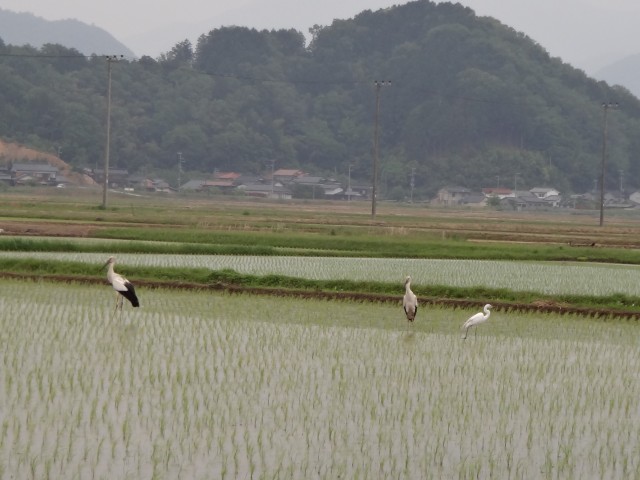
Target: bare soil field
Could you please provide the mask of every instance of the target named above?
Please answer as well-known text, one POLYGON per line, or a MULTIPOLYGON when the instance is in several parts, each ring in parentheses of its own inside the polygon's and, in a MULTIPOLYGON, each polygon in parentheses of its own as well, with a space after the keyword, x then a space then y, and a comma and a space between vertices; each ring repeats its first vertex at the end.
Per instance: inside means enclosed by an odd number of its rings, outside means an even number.
POLYGON ((57 222, 37 221, 22 221, 2 220, 0 223, 4 235, 29 236, 77 237, 85 237, 98 228, 97 226, 88 224, 65 224, 57 222))
POLYGON ((608 212, 604 227, 598 227, 598 212, 565 210, 549 212, 514 212, 483 209, 449 209, 418 205, 382 203, 376 218, 371 218, 369 204, 365 202, 308 201, 273 202, 249 199, 218 197, 160 196, 147 195, 138 199, 113 195, 111 211, 96 211, 99 193, 95 188, 89 193, 68 188, 53 195, 42 192, 14 194, 8 191, 0 196, 3 211, 28 212, 22 219, 18 213, 0 220, 0 227, 7 235, 86 236, 97 229, 112 226, 142 226, 146 228, 189 227, 214 230, 271 231, 310 233, 329 233, 332 229, 379 235, 396 236, 428 234, 442 238, 461 238, 475 242, 511 242, 535 244, 562 244, 572 247, 640 248, 640 212, 608 212), (68 210, 75 213, 84 208, 83 216, 67 223, 60 219, 49 220, 45 212, 37 219, 24 204, 46 202, 50 208, 59 206, 59 211, 68 210))

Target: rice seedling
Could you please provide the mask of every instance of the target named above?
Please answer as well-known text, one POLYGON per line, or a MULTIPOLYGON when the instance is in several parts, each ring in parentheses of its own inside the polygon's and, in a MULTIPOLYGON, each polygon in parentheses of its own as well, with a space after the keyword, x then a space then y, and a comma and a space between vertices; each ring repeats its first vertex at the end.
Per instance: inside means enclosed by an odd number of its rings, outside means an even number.
POLYGON ((394 306, 152 290, 143 292, 145 300, 140 309, 125 311, 122 321, 111 319, 112 295, 105 287, 0 281, 3 293, 0 312, 0 436, 0 464, 5 478, 376 478, 456 478, 531 477, 560 478, 632 478, 640 467, 637 412, 640 407, 639 338, 635 323, 598 321, 576 317, 495 314, 476 337, 460 341, 459 325, 472 312, 425 308, 417 323, 408 326, 399 303, 394 306))
MULTIPOLYGON (((415 286, 441 285, 464 288, 476 288, 503 289, 552 295, 579 295, 598 296, 617 295, 640 296, 640 284, 637 280, 640 267, 635 265, 474 260, 412 259, 394 259, 319 257, 211 255, 164 255, 122 254, 117 257, 119 265, 135 267, 188 268, 207 268, 213 270, 231 269, 241 274, 262 275, 283 275, 313 280, 339 280, 389 282, 399 282, 410 272, 415 286)), ((30 258, 44 260, 63 260, 99 264, 103 263, 108 254, 101 253, 3 252, 3 258, 30 258)))

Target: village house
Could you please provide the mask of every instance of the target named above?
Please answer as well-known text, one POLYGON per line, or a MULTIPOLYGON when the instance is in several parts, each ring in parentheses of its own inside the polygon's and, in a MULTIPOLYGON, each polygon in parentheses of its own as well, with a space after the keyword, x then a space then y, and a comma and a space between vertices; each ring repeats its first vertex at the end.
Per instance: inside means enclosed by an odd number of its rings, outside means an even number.
MULTIPOLYGON (((239 191, 245 191, 247 186, 253 186, 255 185, 262 186, 266 185, 271 186, 271 182, 266 183, 260 175, 248 175, 235 172, 220 172, 215 169, 212 180, 194 179, 183 184, 180 189, 184 191, 218 191, 225 194, 233 193, 236 189, 239 191)), ((276 182, 275 185, 282 186, 281 182, 276 182)), ((256 190, 260 190, 259 186, 256 190)))
POLYGON ((310 188, 312 198, 341 198, 344 191, 340 183, 334 180, 319 176, 304 175, 296 178, 291 182, 291 187, 295 189, 295 186, 310 188))
POLYGON ((205 181, 202 185, 202 189, 215 189, 219 190, 224 193, 227 193, 235 189, 237 186, 233 179, 222 179, 214 178, 214 180, 209 180, 205 181))
POLYGON ((0 169, 0 182, 9 185, 13 185, 13 179, 11 173, 8 169, 0 169))
POLYGON ((300 177, 306 174, 302 170, 294 169, 279 169, 273 172, 273 182, 279 182, 284 185, 292 182, 299 177, 300 177))
POLYGON ((636 207, 640 205, 640 191, 635 191, 629 195, 629 201, 633 203, 636 207))
POLYGON ((542 199, 546 199, 550 197, 559 197, 560 193, 559 191, 553 188, 543 187, 535 187, 528 191, 537 197, 542 199))
MULTIPOLYGON (((114 188, 123 187, 128 186, 129 182, 129 173, 127 169, 115 168, 109 168, 108 173, 108 179, 109 187, 114 188)), ((104 184, 104 169, 93 169, 91 172, 91 176, 96 183, 100 184, 104 184)))
POLYGON ((215 170, 213 179, 220 181, 224 181, 230 184, 236 184, 237 179, 243 176, 239 173, 235 172, 222 172, 215 170))
POLYGON ((143 183, 143 187, 146 191, 151 192, 155 192, 170 193, 174 191, 174 190, 165 180, 156 178, 157 179, 146 178, 143 183))
POLYGON ((635 206, 634 202, 623 192, 619 191, 611 191, 605 192, 604 199, 604 204, 605 208, 629 208, 635 206))
POLYGON ((462 203, 465 196, 469 195, 470 190, 464 187, 453 187, 450 186, 441 188, 437 193, 437 197, 434 199, 434 203, 444 206, 452 206, 459 205, 462 203))
POLYGON ((243 185, 256 184, 264 184, 265 182, 262 176, 258 175, 250 174, 239 174, 241 175, 234 180, 237 186, 243 185))
POLYGON ((135 174, 128 177, 126 182, 127 186, 135 190, 140 190, 145 188, 145 181, 148 179, 145 175, 135 174))
POLYGON ((195 180, 190 180, 181 185, 180 188, 181 191, 199 191, 203 190, 203 186, 206 182, 206 180, 194 179, 195 180))
POLYGON ((57 183, 56 178, 58 174, 58 168, 50 165, 48 163, 26 162, 13 162, 9 171, 13 184, 27 184, 31 183, 45 185, 52 185, 57 183))
POLYGON ((350 189, 348 186, 344 192, 344 198, 348 200, 369 199, 371 190, 371 185, 363 184, 356 184, 352 183, 350 189))
POLYGON ((509 196, 513 196, 513 191, 508 188, 494 188, 488 187, 490 188, 483 188, 482 193, 487 197, 496 197, 502 199, 509 196))
POLYGON ((278 184, 270 185, 272 184, 252 184, 248 185, 241 185, 236 188, 248 196, 276 199, 281 200, 289 200, 293 197, 291 191, 283 186, 278 184))
POLYGON ((501 205, 518 211, 535 210, 540 210, 551 207, 551 203, 544 199, 540 198, 529 191, 514 191, 514 196, 503 198, 500 203, 501 205))
POLYGON ((459 204, 469 207, 485 207, 487 204, 487 198, 484 194, 480 192, 476 193, 471 192, 464 196, 459 204))

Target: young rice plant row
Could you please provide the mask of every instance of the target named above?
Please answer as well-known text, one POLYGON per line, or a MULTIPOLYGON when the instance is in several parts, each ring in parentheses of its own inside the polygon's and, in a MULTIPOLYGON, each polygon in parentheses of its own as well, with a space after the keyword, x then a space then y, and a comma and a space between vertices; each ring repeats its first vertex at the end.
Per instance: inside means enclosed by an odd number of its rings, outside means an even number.
MULTIPOLYGON (((557 295, 567 294, 597 296, 617 294, 640 296, 640 266, 627 265, 560 263, 479 260, 403 259, 267 256, 122 254, 117 257, 118 265, 188 268, 231 269, 243 274, 263 275, 276 274, 315 280, 341 280, 393 282, 402 282, 405 275, 410 274, 415 285, 443 285, 457 287, 481 287, 535 292, 557 295)), ((110 254, 81 253, 10 252, 2 252, 5 258, 34 258, 46 260, 66 260, 102 264, 110 254)), ((129 275, 130 279, 134 280, 134 275, 129 275)))
POLYGON ((416 324, 408 325, 399 306, 140 289, 141 307, 112 317, 113 293, 109 287, 9 281, 0 281, 0 432, 0 478, 100 479, 335 478, 632 478, 640 468, 640 415, 639 337, 636 323, 597 321, 583 318, 496 314, 466 341, 460 340, 460 324, 472 312, 422 308, 416 324))

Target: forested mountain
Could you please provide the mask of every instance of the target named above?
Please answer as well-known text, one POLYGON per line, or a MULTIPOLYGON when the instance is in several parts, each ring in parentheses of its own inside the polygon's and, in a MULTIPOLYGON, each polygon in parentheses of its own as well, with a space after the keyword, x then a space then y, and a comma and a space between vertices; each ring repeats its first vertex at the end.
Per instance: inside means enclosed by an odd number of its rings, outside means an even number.
MULTIPOLYGON (((627 186, 640 186, 640 102, 622 87, 612 88, 551 56, 531 39, 490 18, 476 16, 472 10, 455 4, 420 0, 388 9, 362 12, 354 18, 315 28, 308 47, 302 33, 293 30, 263 31, 237 27, 219 28, 201 36, 195 46, 186 40, 158 58, 112 61, 111 165, 145 172, 175 168, 180 151, 186 170, 208 172, 217 169, 259 174, 275 159, 277 168, 299 168, 318 174, 346 175, 350 164, 353 178, 370 179, 376 98, 378 92, 382 195, 401 197, 414 167, 416 194, 430 195, 447 183, 475 189, 500 184, 512 187, 516 173, 519 187, 551 185, 564 192, 589 190, 599 176, 602 154, 604 102, 619 102, 619 109, 608 109, 608 188, 616 187, 621 169, 627 186), (375 89, 374 80, 392 80, 392 86, 375 89)), ((63 159, 77 167, 100 167, 104 158, 107 79, 107 60, 97 56, 86 58, 67 48, 48 44, 38 49, 1 44, 0 49, 0 133, 1 137, 49 150, 61 146, 63 159)))
POLYGON ((96 54, 118 54, 133 57, 133 52, 109 33, 101 28, 72 19, 50 21, 29 13, 21 13, 0 9, 0 35, 5 43, 16 45, 28 45, 39 48, 44 45, 53 43, 76 49, 87 55, 96 54))

